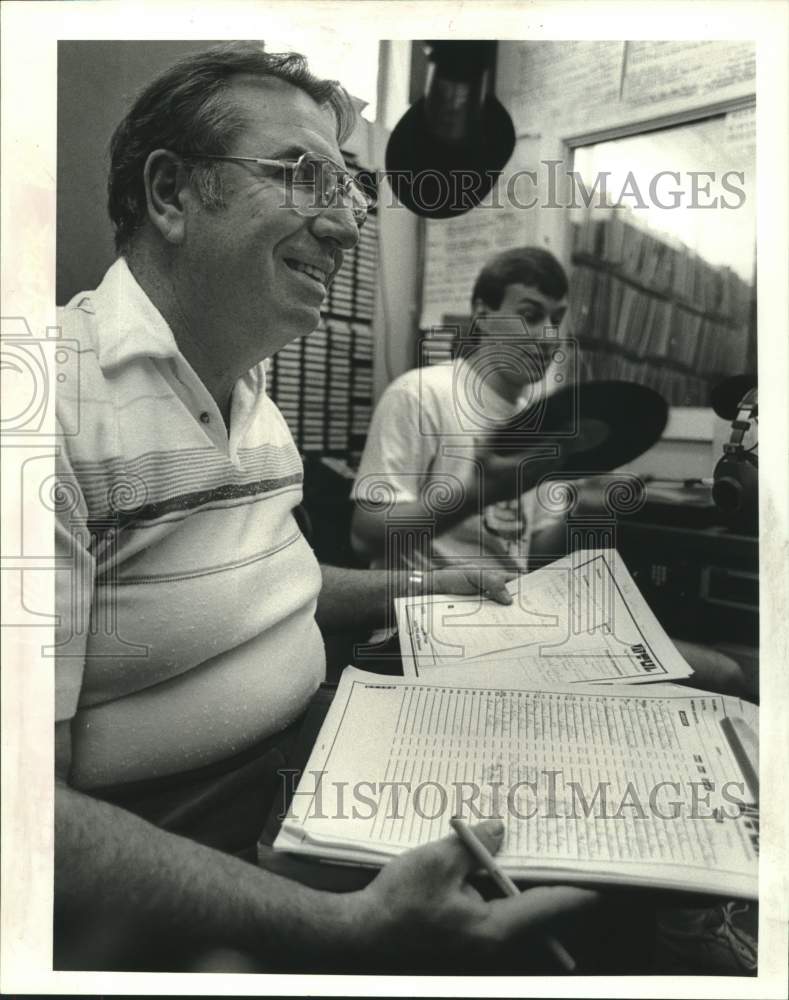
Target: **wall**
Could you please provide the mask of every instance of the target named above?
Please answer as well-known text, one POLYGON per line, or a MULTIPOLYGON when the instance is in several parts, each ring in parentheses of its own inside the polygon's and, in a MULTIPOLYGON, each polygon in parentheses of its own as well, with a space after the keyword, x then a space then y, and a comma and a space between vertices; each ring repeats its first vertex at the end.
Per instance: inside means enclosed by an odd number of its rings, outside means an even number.
MULTIPOLYGON (((414 366, 414 332, 417 322, 417 306, 419 294, 419 219, 394 202, 386 180, 382 179, 379 194, 379 218, 378 277, 376 297, 376 312, 373 328, 375 340, 374 369, 374 401, 378 400, 383 389, 398 375, 414 366)), ((348 152, 354 153, 365 166, 382 171, 389 131, 381 126, 362 120, 350 140, 345 144, 348 152)))
MULTIPOLYGON (((572 168, 574 147, 636 131, 672 125, 707 114, 748 106, 755 94, 755 50, 749 42, 554 42, 501 41, 498 47, 496 93, 513 118, 517 137, 516 148, 499 183, 499 193, 459 219, 426 224, 424 294, 421 305, 421 327, 440 323, 442 314, 467 311, 471 284, 485 257, 498 250, 529 243, 545 246, 570 268, 570 189, 564 175, 572 168), (537 178, 524 176, 530 170, 537 178)), ((639 460, 638 472, 684 477, 709 476, 717 455, 711 410, 672 419, 662 442, 639 460)))
MULTIPOLYGON (((57 303, 63 304, 79 291, 95 287, 115 257, 110 223, 106 213, 106 187, 109 139, 137 93, 151 79, 187 53, 207 48, 213 41, 78 41, 59 43, 57 210, 57 303)), ((418 220, 404 209, 392 207, 390 198, 381 198, 379 272, 380 276, 374 329, 376 336, 375 399, 392 377, 413 366, 413 334, 417 296, 417 275, 418 220)), ((363 119, 345 146, 366 166, 382 168, 388 131, 363 119)), ((342 77, 341 66, 335 75, 342 77)))
POLYGON ((58 47, 58 123, 56 299, 62 305, 79 291, 96 287, 104 272, 114 259, 112 231, 106 212, 106 183, 108 164, 108 146, 113 130, 128 109, 138 91, 155 76, 186 54, 203 49, 214 43, 210 41, 60 41, 58 47))
MULTIPOLYGON (((664 127, 752 99, 755 94, 755 46, 748 42, 652 42, 626 41, 572 42, 507 42, 499 44, 496 92, 513 117, 519 142, 507 172, 523 169, 537 170, 538 183, 528 191, 537 197, 539 207, 569 201, 568 185, 561 181, 566 169, 572 169, 572 148, 628 132, 664 127), (558 160, 555 172, 542 165, 558 160), (558 190, 551 191, 552 177, 558 181, 558 190)), ((563 208, 541 207, 534 210, 534 237, 569 264, 567 213, 563 208)))

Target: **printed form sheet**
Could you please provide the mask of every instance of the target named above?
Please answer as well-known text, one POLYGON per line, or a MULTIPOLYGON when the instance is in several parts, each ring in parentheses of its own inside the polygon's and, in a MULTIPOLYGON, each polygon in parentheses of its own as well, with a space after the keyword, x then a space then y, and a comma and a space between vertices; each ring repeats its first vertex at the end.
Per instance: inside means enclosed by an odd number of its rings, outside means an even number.
POLYGON ((524 688, 493 689, 385 678, 348 668, 295 796, 292 817, 286 820, 275 848, 378 864, 394 854, 447 834, 450 816, 500 816, 505 822, 505 840, 499 857, 504 868, 521 879, 591 881, 655 885, 745 896, 755 896, 758 850, 758 787, 753 757, 758 709, 737 699, 673 686, 571 688, 537 691, 524 688))
POLYGON ((400 598, 395 602, 404 672, 409 677, 427 677, 437 668, 502 664, 520 670, 534 682, 554 684, 589 682, 638 683, 691 677, 692 671, 655 618, 615 549, 579 551, 539 570, 511 581, 507 586, 514 599, 508 607, 479 596, 426 595, 415 598, 400 598))

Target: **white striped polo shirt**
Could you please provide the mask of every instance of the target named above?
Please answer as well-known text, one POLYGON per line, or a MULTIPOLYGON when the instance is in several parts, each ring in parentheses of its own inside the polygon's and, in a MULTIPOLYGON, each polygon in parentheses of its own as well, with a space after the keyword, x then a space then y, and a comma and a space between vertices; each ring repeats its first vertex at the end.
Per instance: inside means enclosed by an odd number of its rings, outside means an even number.
POLYGON ((325 675, 324 646, 314 618, 321 571, 292 514, 302 495, 303 465, 284 419, 265 391, 265 372, 261 364, 238 381, 233 391, 229 435, 215 402, 177 347, 173 334, 121 259, 111 267, 97 290, 77 295, 61 313, 62 336, 78 342, 79 379, 58 391, 57 409, 62 427, 79 433, 63 436, 59 455, 56 527, 57 553, 69 568, 56 573, 58 614, 56 674, 57 720, 72 719, 73 785, 88 788, 180 772, 221 760, 282 729, 300 713, 325 675))

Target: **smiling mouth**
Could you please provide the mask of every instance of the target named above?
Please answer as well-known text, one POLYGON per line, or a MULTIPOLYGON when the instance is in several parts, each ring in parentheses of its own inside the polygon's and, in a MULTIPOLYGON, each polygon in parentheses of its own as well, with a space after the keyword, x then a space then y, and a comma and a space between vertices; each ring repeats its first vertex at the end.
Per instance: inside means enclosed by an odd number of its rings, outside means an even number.
POLYGON ((326 291, 330 276, 328 272, 314 265, 291 259, 285 259, 286 265, 293 271, 305 275, 321 287, 322 291, 326 291))

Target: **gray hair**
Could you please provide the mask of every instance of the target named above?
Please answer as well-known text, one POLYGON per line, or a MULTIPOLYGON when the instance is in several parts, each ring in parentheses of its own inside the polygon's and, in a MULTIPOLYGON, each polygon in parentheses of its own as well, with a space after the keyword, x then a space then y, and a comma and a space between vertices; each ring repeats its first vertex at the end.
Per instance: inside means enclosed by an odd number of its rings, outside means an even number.
MULTIPOLYGON (((235 77, 243 74, 282 80, 304 91, 320 105, 329 107, 335 115, 338 143, 348 137, 356 123, 356 113, 349 96, 338 82, 320 79, 310 74, 305 57, 296 53, 267 53, 259 45, 251 43, 227 43, 184 58, 158 77, 141 92, 131 109, 115 130, 110 143, 110 170, 108 182, 108 211, 114 227, 116 248, 121 254, 144 222, 147 214, 144 168, 148 155, 156 148, 202 153, 225 154, 230 150, 233 140, 246 125, 242 112, 227 97, 227 89, 235 77)), ((205 207, 221 207, 223 203, 220 176, 216 164, 194 161, 185 166, 205 207)))

